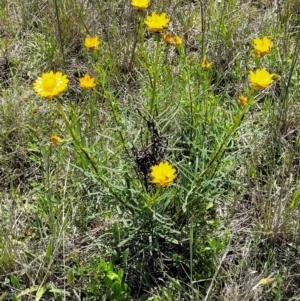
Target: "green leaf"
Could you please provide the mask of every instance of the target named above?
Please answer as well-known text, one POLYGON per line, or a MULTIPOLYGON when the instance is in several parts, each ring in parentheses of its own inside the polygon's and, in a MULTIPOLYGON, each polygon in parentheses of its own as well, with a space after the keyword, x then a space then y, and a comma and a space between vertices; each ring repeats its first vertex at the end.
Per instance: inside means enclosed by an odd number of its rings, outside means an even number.
POLYGON ((69 292, 61 289, 56 288, 53 283, 50 283, 50 287, 49 291, 54 294, 55 297, 58 298, 62 296, 66 296, 69 297, 71 296, 69 292))
POLYGON ((69 269, 71 270, 68 270, 67 275, 67 283, 71 286, 69 287, 74 288, 74 275, 73 270, 69 269))
POLYGON ((105 276, 104 279, 105 284, 109 287, 111 287, 113 285, 113 281, 107 276, 105 276))
POLYGON ((124 274, 124 270, 122 269, 120 269, 118 273, 118 277, 120 281, 122 281, 124 274))
POLYGON ((119 230, 118 225, 117 223, 114 223, 113 232, 115 243, 117 245, 117 247, 120 242, 120 234, 119 230))
POLYGON ((122 291, 122 289, 121 282, 117 281, 115 281, 112 286, 111 288, 113 292, 114 295, 115 293, 118 297, 122 291))
POLYGON ((11 282, 13 287, 17 289, 20 289, 20 285, 18 279, 18 278, 13 275, 10 276, 10 280, 11 282))
POLYGON ((39 285, 34 285, 36 286, 33 286, 29 288, 24 290, 19 294, 17 295, 18 299, 20 297, 36 291, 39 289, 39 285))
POLYGON ((109 269, 109 265, 101 258, 100 260, 99 269, 102 271, 108 271, 109 269))
POLYGON ((41 260, 37 260, 39 259, 33 254, 25 250, 23 250, 24 254, 29 258, 31 259, 40 261, 41 260))
POLYGON ((106 275, 110 280, 115 281, 113 280, 118 280, 119 278, 118 274, 116 274, 116 273, 112 271, 108 271, 107 275, 106 275))
POLYGON ((129 248, 127 248, 127 249, 123 251, 122 255, 122 259, 125 266, 127 266, 128 255, 129 253, 129 248))
POLYGON ((206 205, 206 210, 208 210, 214 207, 214 206, 213 202, 211 202, 206 205))
POLYGON ((47 246, 46 251, 46 255, 45 257, 48 263, 49 261, 50 263, 51 257, 53 254, 54 249, 54 245, 53 240, 50 240, 49 244, 47 246))
POLYGON ((36 296, 35 301, 39 301, 47 290, 49 289, 49 285, 47 284, 43 286, 40 286, 37 292, 36 296))

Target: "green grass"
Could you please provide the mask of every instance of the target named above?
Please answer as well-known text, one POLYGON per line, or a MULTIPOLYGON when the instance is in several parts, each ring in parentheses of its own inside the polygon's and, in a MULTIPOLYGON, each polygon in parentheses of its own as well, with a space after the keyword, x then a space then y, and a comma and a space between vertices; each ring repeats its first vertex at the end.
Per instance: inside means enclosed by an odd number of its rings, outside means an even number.
POLYGON ((300 300, 299 281, 300 220, 299 211, 299 73, 299 1, 190 1, 152 1, 146 11, 135 11, 128 1, 24 1, 15 0, 0 2, 0 269, 0 300, 202 300, 206 301, 259 300, 300 300), (69 83, 63 94, 51 99, 42 98, 33 91, 33 84, 38 77, 51 70, 68 75, 69 83), (166 13, 170 20, 167 31, 184 39, 181 46, 167 45, 161 34, 150 33, 143 21, 153 11, 166 13), (168 161, 176 170, 176 180, 166 188, 151 183, 151 166, 168 161), (258 92, 249 84, 249 72, 263 67, 276 75, 271 86, 258 92), (253 38, 268 36, 274 44, 270 53, 260 58, 254 57, 253 38), (86 72, 96 79, 97 86, 90 91, 79 88, 79 80, 86 72), (83 40, 88 36, 98 36, 101 42, 98 50, 86 50, 83 40), (241 94, 249 98, 246 105, 237 103, 241 94), (213 64, 210 68, 201 67, 204 58, 213 64), (50 141, 54 134, 63 139, 57 144, 50 141), (261 279, 270 279, 268 284, 261 284, 261 279))

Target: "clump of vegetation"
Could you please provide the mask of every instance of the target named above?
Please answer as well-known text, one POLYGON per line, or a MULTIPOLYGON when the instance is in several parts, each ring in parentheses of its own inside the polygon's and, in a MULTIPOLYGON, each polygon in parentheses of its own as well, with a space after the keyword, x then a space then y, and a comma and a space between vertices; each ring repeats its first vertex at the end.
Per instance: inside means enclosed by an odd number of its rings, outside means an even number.
POLYGON ((153 0, 109 1, 23 1, 13 0, 0 3, 0 99, 1 103, 0 120, 0 196, 0 300, 212 300, 298 300, 300 296, 299 285, 299 160, 300 140, 299 136, 298 65, 300 44, 297 0, 280 1, 157 1, 153 0))

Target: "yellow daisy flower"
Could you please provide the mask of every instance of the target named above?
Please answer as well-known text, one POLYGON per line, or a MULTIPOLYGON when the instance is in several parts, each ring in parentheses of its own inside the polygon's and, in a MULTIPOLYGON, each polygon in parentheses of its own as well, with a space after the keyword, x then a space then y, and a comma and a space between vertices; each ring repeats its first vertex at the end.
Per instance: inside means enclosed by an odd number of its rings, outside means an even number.
POLYGON ((274 278, 263 278, 260 280, 260 284, 265 285, 269 285, 273 283, 274 282, 274 278))
POLYGON ((248 100, 247 97, 246 97, 242 95, 240 95, 238 99, 238 103, 242 105, 246 105, 248 100))
POLYGON ((162 31, 167 27, 170 20, 170 19, 166 17, 166 13, 163 13, 159 15, 154 12, 152 12, 151 16, 147 16, 145 21, 144 22, 147 26, 148 30, 152 32, 160 32, 162 31))
POLYGON ((85 38, 84 45, 88 50, 94 50, 98 49, 100 44, 100 40, 99 40, 98 36, 95 36, 93 37, 88 36, 85 38))
POLYGON ((167 162, 160 162, 159 165, 152 166, 151 169, 151 175, 152 179, 151 182, 160 186, 167 186, 173 182, 176 177, 176 170, 167 162))
POLYGON ((201 66, 203 67, 201 68, 208 68, 206 69, 211 68, 212 64, 211 62, 210 62, 206 59, 204 59, 201 66))
POLYGON ((173 42, 173 38, 171 34, 169 33, 165 34, 163 36, 164 41, 169 44, 172 44, 173 42))
POLYGON ((54 73, 55 72, 51 71, 47 73, 43 73, 41 77, 38 77, 34 83, 33 84, 33 89, 39 96, 44 97, 51 99, 51 98, 59 96, 67 87, 69 81, 66 75, 63 75, 62 72, 58 72, 54 73))
POLYGON ((255 72, 251 71, 250 70, 250 74, 249 78, 250 84, 254 89, 259 90, 267 88, 275 81, 271 78, 276 74, 271 74, 265 69, 267 68, 263 68, 261 69, 257 69, 255 72))
POLYGON ((182 39, 178 36, 173 37, 170 33, 166 33, 168 34, 164 34, 163 37, 166 43, 173 45, 179 46, 182 45, 182 39))
POLYGON ((50 139, 50 140, 53 144, 57 144, 61 142, 62 140, 59 136, 55 135, 52 135, 50 139))
POLYGON ((147 8, 149 6, 150 0, 131 0, 131 5, 137 10, 143 10, 147 8))
POLYGON ((174 42, 176 46, 178 46, 182 45, 182 38, 178 36, 175 36, 174 38, 174 42))
POLYGON ((91 89, 95 87, 96 86, 95 79, 95 78, 90 77, 89 73, 84 75, 86 76, 79 78, 79 86, 84 89, 91 89))
POLYGON ((258 38, 255 38, 253 41, 254 45, 253 45, 255 52, 255 56, 260 57, 261 57, 269 53, 271 50, 273 46, 273 44, 271 40, 267 37, 265 35, 262 39, 258 38))

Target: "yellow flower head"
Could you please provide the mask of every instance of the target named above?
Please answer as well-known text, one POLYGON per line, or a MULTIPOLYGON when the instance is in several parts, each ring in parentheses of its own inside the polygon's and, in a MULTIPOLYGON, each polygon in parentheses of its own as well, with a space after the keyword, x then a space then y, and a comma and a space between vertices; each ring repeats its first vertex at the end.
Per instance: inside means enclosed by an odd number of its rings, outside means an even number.
POLYGON ((261 57, 269 53, 271 50, 273 46, 273 44, 271 40, 267 37, 265 35, 262 39, 256 38, 253 41, 254 44, 255 56, 260 57, 261 57))
POLYGON ((55 135, 52 135, 50 139, 50 140, 53 144, 57 144, 61 142, 62 140, 59 136, 55 135))
POLYGON ((88 36, 85 38, 84 45, 88 50, 94 50, 98 49, 98 48, 100 44, 100 42, 98 36, 95 36, 93 37, 88 36))
POLYGON ((43 73, 41 77, 38 77, 34 83, 33 84, 33 89, 39 96, 44 97, 51 99, 51 98, 59 96, 66 88, 69 81, 66 75, 64 75, 60 72, 53 73, 53 71, 51 71, 47 73, 43 73))
POLYGON ((165 34, 164 33, 163 37, 166 43, 173 44, 173 38, 171 34, 169 33, 165 34))
POLYGON ((151 169, 151 175, 152 179, 151 182, 160 186, 167 186, 173 182, 176 176, 176 170, 167 162, 160 162, 159 165, 152 166, 151 169))
POLYGON ((260 284, 265 285, 269 285, 273 283, 274 282, 274 278, 263 278, 260 280, 260 284))
POLYGON ((166 13, 163 13, 159 15, 154 12, 152 12, 151 16, 147 16, 145 21, 144 22, 147 26, 148 30, 152 32, 160 32, 162 31, 167 27, 170 20, 170 19, 166 17, 166 13))
POLYGON ((174 38, 174 42, 176 46, 178 46, 182 45, 182 38, 178 36, 175 36, 174 38))
POLYGON ((86 76, 79 78, 79 86, 84 89, 91 89, 95 87, 96 86, 95 79, 95 78, 90 77, 89 73, 84 75, 86 76))
POLYGON ((212 65, 213 64, 206 59, 204 59, 201 66, 203 67, 201 68, 207 68, 207 69, 211 67, 212 65))
POLYGON ((178 36, 173 37, 170 33, 166 33, 168 34, 164 34, 163 37, 166 43, 173 45, 179 46, 182 45, 182 39, 178 36))
POLYGON ((137 10, 142 10, 146 9, 149 5, 150 0, 131 0, 131 5, 137 10))
POLYGON ((240 95, 238 99, 238 103, 242 105, 246 105, 248 100, 247 97, 246 97, 242 95, 240 95))
POLYGON ((254 89, 259 90, 267 88, 275 81, 271 78, 276 74, 271 74, 264 68, 260 69, 257 69, 255 72, 251 71, 250 72, 249 80, 251 85, 254 89))

